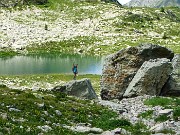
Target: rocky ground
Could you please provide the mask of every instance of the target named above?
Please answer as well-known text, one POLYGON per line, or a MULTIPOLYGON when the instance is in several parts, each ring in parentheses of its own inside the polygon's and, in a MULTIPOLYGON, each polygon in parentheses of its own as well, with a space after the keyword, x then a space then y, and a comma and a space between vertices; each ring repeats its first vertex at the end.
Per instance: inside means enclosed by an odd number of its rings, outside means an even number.
MULTIPOLYGON (((70 51, 74 53, 82 52, 86 54, 93 52, 98 55, 109 54, 125 47, 137 45, 143 42, 157 43, 158 44, 167 46, 177 52, 179 52, 178 45, 179 47, 179 33, 177 29, 179 26, 179 8, 166 9, 162 13, 160 9, 130 8, 123 8, 113 4, 98 2, 94 4, 85 2, 80 3, 76 2, 73 6, 67 4, 57 6, 57 9, 44 8, 34 7, 36 6, 25 7, 22 9, 5 9, 1 8, 0 13, 0 42, 1 52, 7 48, 12 48, 26 54, 27 52, 26 46, 37 47, 32 49, 38 49, 37 45, 46 43, 52 41, 57 43, 60 42, 70 41, 75 43, 75 39, 79 41, 77 46, 70 51), (93 40, 93 42, 89 43, 91 41, 84 41, 84 37, 86 39, 93 40), (81 51, 77 49, 81 47, 81 51), (19 50, 24 50, 23 52, 19 50)), ((67 49, 60 45, 56 46, 56 50, 65 50, 67 49)), ((54 45, 48 45, 49 50, 50 48, 54 45)))
MULTIPOLYGON (((107 106, 116 111, 119 113, 119 117, 121 118, 125 118, 129 120, 130 120, 131 123, 136 123, 140 122, 144 123, 153 134, 161 133, 162 132, 166 130, 173 131, 172 135, 173 134, 179 135, 180 133, 180 124, 179 120, 175 121, 172 114, 173 113, 173 109, 166 109, 162 106, 158 105, 159 106, 149 106, 144 104, 144 101, 150 99, 155 98, 155 97, 144 95, 145 96, 140 96, 133 98, 126 98, 120 101, 116 101, 112 102, 108 101, 101 101, 100 99, 99 103, 105 106, 107 106), (155 121, 156 118, 161 115, 169 115, 169 119, 160 122, 155 121), (152 114, 147 117, 142 117, 144 116, 140 114, 142 114, 149 111, 152 111, 152 114)), ((113 132, 115 131, 111 131, 111 134, 113 135, 113 132)), ((169 134, 171 134, 170 132, 169 134)))

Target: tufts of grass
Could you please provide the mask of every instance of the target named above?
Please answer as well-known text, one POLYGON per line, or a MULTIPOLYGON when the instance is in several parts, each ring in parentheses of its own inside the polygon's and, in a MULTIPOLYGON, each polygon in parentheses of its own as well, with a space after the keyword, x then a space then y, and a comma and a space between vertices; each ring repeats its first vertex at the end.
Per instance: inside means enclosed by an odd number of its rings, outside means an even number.
POLYGON ((151 133, 147 127, 146 125, 141 122, 139 122, 135 123, 132 127, 131 125, 130 130, 128 126, 127 130, 128 130, 132 133, 130 134, 137 135, 151 135, 151 133))
POLYGON ((175 120, 179 120, 180 116, 180 106, 176 106, 178 107, 174 109, 173 113, 173 117, 175 120))
POLYGON ((174 131, 170 129, 165 129, 160 132, 160 133, 174 135, 172 134, 176 134, 175 131, 174 131))
POLYGON ((171 119, 166 115, 161 115, 156 118, 155 119, 156 122, 163 122, 169 120, 167 119, 171 119))
POLYGON ((149 110, 145 112, 142 112, 142 113, 138 115, 138 117, 147 118, 151 118, 153 114, 153 110, 149 110))
MULTIPOLYGON (((159 106, 157 105, 164 107, 164 108, 168 108, 173 109, 173 116, 174 120, 178 120, 180 116, 180 106, 179 108, 180 102, 180 98, 176 97, 171 98, 169 97, 170 98, 160 97, 153 97, 155 98, 148 99, 144 101, 144 104, 154 106, 159 106)), ((166 115, 161 115, 154 120, 156 121, 165 121, 169 119, 170 118, 166 115)))
POLYGON ((172 98, 167 98, 159 97, 155 97, 150 99, 145 100, 144 104, 146 105, 157 106, 159 105, 164 107, 172 104, 173 100, 172 98))
POLYGON ((114 128, 115 127, 127 127, 131 126, 131 124, 128 120, 124 119, 111 119, 110 121, 106 121, 106 119, 110 119, 108 118, 112 117, 113 114, 109 114, 105 113, 107 114, 102 114, 102 117, 97 118, 97 116, 95 119, 93 123, 93 125, 95 125, 103 129, 104 130, 110 130, 108 129, 113 130, 114 128))

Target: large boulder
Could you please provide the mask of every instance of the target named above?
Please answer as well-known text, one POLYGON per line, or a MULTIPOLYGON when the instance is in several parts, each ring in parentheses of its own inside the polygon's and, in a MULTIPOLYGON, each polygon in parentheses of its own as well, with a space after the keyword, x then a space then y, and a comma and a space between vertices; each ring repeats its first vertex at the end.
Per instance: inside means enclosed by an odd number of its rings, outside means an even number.
POLYGON ((126 90, 123 96, 124 97, 128 97, 141 96, 145 94, 154 96, 156 95, 160 95, 161 90, 164 85, 167 81, 172 71, 172 65, 169 59, 165 58, 160 58, 162 59, 156 59, 147 61, 143 63, 143 64, 134 77, 126 90))
POLYGON ((172 73, 167 82, 164 86, 161 93, 162 96, 180 96, 180 54, 176 54, 172 61, 173 69, 172 73))
POLYGON ((150 44, 143 44, 137 47, 130 47, 126 49, 123 49, 118 52, 107 57, 105 60, 102 73, 101 82, 101 98, 106 100, 117 99, 121 99, 126 89, 138 70, 142 65, 145 61, 147 61, 151 59, 164 58, 170 59, 170 60, 174 57, 174 53, 170 50, 164 47, 156 45, 150 44))
POLYGON ((85 78, 85 79, 75 81, 77 80, 74 80, 67 83, 62 86, 57 86, 53 88, 53 91, 57 91, 62 92, 68 95, 74 96, 82 98, 93 99, 97 98, 97 96, 91 84, 90 80, 85 78))

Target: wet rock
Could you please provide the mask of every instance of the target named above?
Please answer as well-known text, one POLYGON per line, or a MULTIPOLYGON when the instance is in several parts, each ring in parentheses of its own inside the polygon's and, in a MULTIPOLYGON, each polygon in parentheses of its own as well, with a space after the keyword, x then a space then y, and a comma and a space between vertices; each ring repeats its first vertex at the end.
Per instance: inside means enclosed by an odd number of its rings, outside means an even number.
POLYGON ((172 70, 172 66, 169 60, 165 58, 161 58, 163 59, 156 59, 147 61, 143 63, 143 64, 136 74, 126 90, 123 96, 126 97, 131 97, 138 96, 146 94, 149 95, 156 96, 160 95, 161 90, 164 85, 168 79, 169 76, 172 70))
POLYGON ((62 86, 57 86, 52 89, 53 91, 57 91, 65 93, 69 95, 78 97, 82 98, 93 99, 97 98, 97 96, 91 84, 90 80, 85 78, 86 79, 78 80, 74 80, 67 83, 62 86))
POLYGON ((118 52, 107 57, 105 60, 102 73, 101 82, 101 98, 106 100, 115 99, 120 99, 122 98, 125 91, 131 81, 137 72, 144 62, 149 60, 152 59, 162 58, 166 58, 171 60, 173 58, 174 54, 172 51, 164 47, 156 45, 150 44, 142 44, 141 46, 135 47, 130 47, 126 49, 123 49, 118 52))
POLYGON ((172 61, 173 70, 172 73, 167 82, 164 86, 161 93, 162 96, 180 96, 180 54, 176 54, 172 61))

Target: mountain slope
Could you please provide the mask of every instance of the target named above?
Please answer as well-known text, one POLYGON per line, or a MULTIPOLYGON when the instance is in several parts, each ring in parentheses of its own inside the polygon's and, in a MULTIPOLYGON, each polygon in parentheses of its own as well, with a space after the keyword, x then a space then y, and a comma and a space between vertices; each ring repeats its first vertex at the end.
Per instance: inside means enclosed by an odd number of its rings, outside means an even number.
POLYGON ((121 7, 108 2, 103 2, 96 0, 96 2, 90 2, 87 0, 83 2, 78 0, 74 2, 70 0, 49 0, 49 3, 44 6, 33 6, 25 8, 22 10, 14 10, 10 11, 3 8, 0 12, 0 57, 11 56, 18 54, 63 54, 61 53, 72 54, 95 55, 107 55, 118 51, 123 48, 131 46, 135 46, 142 43, 151 43, 165 46, 171 49, 176 53, 180 53, 180 33, 178 28, 180 27, 180 8, 172 7, 165 7, 164 10, 152 8, 131 8, 121 7))
POLYGON ((180 7, 180 0, 131 0, 130 2, 126 4, 126 6, 133 7, 158 7, 171 6, 175 6, 180 7))

